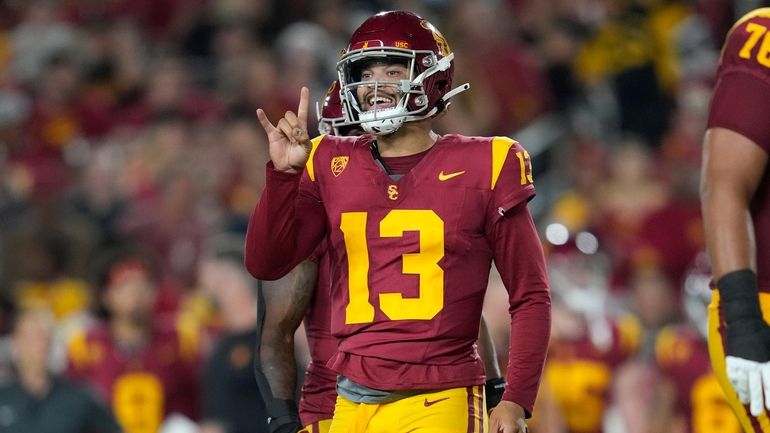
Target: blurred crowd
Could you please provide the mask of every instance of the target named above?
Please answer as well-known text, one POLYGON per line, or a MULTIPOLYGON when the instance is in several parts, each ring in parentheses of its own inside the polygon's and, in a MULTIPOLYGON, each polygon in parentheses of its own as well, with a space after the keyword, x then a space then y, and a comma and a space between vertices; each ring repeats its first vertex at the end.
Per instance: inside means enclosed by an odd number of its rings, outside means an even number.
MULTIPOLYGON (((700 145, 721 44, 734 20, 756 5, 749 1, 707 0, 380 0, 6 0, 0 3, 0 335, 0 376, 9 381, 14 375, 14 316, 30 309, 47 311, 54 323, 49 368, 77 383, 91 384, 127 433, 156 433, 160 427, 231 433, 266 431, 264 425, 247 417, 250 405, 227 406, 227 399, 259 398, 247 385, 228 393, 226 384, 249 384, 253 349, 242 337, 253 331, 257 320, 251 292, 256 285, 237 264, 248 215, 263 189, 267 142, 253 114, 259 106, 273 119, 296 107, 300 85, 310 86, 312 99, 319 102, 335 76, 335 62, 351 31, 377 10, 408 9, 425 16, 440 28, 455 53, 456 83, 470 82, 470 91, 455 99, 437 131, 475 135, 507 135, 520 141, 532 154, 538 196, 531 204, 548 256, 554 295, 553 342, 533 429, 539 432, 735 432, 729 411, 709 394, 680 394, 715 390, 694 377, 682 392, 672 381, 682 363, 692 368, 705 354, 698 315, 708 301, 708 273, 698 201, 700 145), (169 340, 159 349, 172 368, 173 382, 157 384, 139 373, 152 370, 137 353, 146 349, 156 332, 169 340), (125 356, 122 373, 100 371, 111 347, 125 356), (229 380, 210 372, 231 369, 229 380)), ((493 275, 485 309, 505 369, 508 319, 503 289, 493 275)), ((253 405, 251 417, 257 420, 262 409, 253 405)), ((0 432, 8 420, 0 409, 0 432)))

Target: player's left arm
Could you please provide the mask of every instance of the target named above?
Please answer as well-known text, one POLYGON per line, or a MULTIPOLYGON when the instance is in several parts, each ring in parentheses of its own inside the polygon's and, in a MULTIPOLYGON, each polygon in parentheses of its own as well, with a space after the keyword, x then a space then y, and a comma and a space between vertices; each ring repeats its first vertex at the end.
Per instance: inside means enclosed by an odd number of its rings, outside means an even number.
POLYGON ((506 390, 503 395, 503 400, 515 402, 526 411, 527 417, 531 415, 545 360, 550 334, 550 317, 551 311, 550 294, 543 251, 534 223, 526 204, 523 203, 508 211, 495 225, 494 235, 494 259, 503 282, 509 293, 509 310, 512 322, 511 326, 509 360, 506 379, 507 383, 506 390))
POLYGON ((759 302, 754 254, 755 246, 750 214, 751 201, 766 170, 768 159, 767 152, 748 138, 732 130, 721 128, 712 128, 707 131, 704 142, 704 158, 701 185, 701 201, 707 245, 712 262, 716 284, 721 297, 720 305, 725 324, 725 347, 727 374, 742 403, 750 403, 751 413, 757 417, 770 405, 770 401, 763 401, 763 388, 770 391, 770 364, 764 366, 770 359, 770 350, 767 343, 770 339, 770 327, 764 322, 759 302))
POLYGON ((318 264, 311 260, 305 260, 298 265, 286 276, 274 282, 263 282, 260 302, 264 303, 263 316, 259 331, 259 343, 257 347, 257 381, 266 406, 267 415, 270 419, 269 426, 270 432, 294 432, 302 427, 298 414, 295 393, 297 386, 297 372, 294 348, 294 335, 302 321, 315 289, 318 272, 318 264))
POLYGON ((551 303, 544 256, 541 243, 526 202, 535 195, 529 153, 516 142, 505 137, 497 137, 492 140, 492 175, 491 179, 492 195, 487 214, 486 237, 492 250, 495 263, 509 295, 509 310, 511 317, 509 360, 506 377, 506 388, 500 404, 490 413, 490 430, 514 433, 525 431, 524 418, 531 416, 544 365, 550 334, 551 303))

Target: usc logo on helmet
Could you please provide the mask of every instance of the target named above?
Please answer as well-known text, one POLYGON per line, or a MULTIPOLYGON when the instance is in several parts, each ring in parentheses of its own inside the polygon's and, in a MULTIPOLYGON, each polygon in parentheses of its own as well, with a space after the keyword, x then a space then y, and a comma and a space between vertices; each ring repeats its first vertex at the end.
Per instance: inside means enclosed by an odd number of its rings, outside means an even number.
POLYGON ((331 83, 326 92, 327 97, 328 96, 330 96, 337 86, 338 82, 336 81, 335 81, 331 83))
POLYGON ((409 43, 406 41, 400 40, 394 42, 394 46, 397 48, 408 49, 410 48, 409 43))
POLYGON ((431 23, 426 20, 421 20, 420 24, 423 28, 430 31, 437 45, 438 49, 442 56, 446 56, 451 53, 451 49, 447 41, 443 36, 431 23))

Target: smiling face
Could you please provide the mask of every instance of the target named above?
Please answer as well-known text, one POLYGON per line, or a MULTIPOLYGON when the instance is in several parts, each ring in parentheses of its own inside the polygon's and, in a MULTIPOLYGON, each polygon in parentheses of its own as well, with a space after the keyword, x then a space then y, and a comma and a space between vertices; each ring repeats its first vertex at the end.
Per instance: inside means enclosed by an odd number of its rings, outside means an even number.
POLYGON ((375 81, 379 82, 375 89, 375 84, 367 85, 362 85, 357 88, 357 95, 362 112, 376 110, 381 110, 395 107, 403 96, 399 89, 398 83, 402 80, 410 80, 409 70, 403 63, 392 63, 381 61, 375 61, 366 64, 362 67, 360 80, 363 82, 371 82, 375 81), (391 82, 394 84, 381 84, 384 82, 391 82))

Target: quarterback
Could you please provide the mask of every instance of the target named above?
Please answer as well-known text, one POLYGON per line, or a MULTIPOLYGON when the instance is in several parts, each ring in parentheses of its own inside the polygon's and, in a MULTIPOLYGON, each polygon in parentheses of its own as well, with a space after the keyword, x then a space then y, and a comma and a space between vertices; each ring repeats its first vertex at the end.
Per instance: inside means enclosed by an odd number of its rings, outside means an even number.
POLYGON ((337 66, 345 124, 360 125, 368 134, 357 137, 321 136, 311 140, 307 133, 308 88, 301 89, 298 113, 289 112, 274 125, 260 109, 256 113, 269 139, 270 155, 266 187, 250 219, 246 243, 246 266, 257 279, 280 279, 324 241, 330 261, 331 331, 340 343, 327 366, 338 373, 336 406, 330 432, 439 432, 526 431, 525 418, 530 415, 541 376, 550 329, 550 297, 542 249, 527 203, 534 195, 529 155, 516 141, 503 137, 440 136, 431 130, 432 119, 444 111, 450 98, 468 87, 452 88, 453 54, 446 40, 433 25, 408 11, 383 12, 367 19, 354 33, 337 66), (483 394, 484 366, 475 349, 484 295, 493 259, 509 294, 509 309, 512 320, 509 359, 503 400, 492 410, 487 421, 483 394))
MULTIPOLYGON (((270 420, 270 433, 296 432, 304 426, 304 433, 327 433, 332 419, 337 395, 336 388, 337 375, 325 365, 336 351, 337 341, 331 334, 330 319, 329 257, 326 253, 326 243, 321 243, 311 257, 298 265, 288 274, 275 282, 266 282, 261 287, 261 321, 257 351, 260 355, 256 371, 257 382, 265 400, 269 402, 267 414, 270 420), (311 360, 305 373, 298 409, 294 397, 296 386, 296 360, 294 356, 294 335, 302 320, 304 322, 311 360)), ((485 398, 488 410, 500 403, 505 384, 497 361, 494 345, 483 317, 477 344, 479 354, 484 362, 486 375, 485 398)), ((339 93, 339 85, 336 80, 328 89, 322 108, 318 107, 319 131, 339 136, 361 135, 362 131, 355 125, 344 127, 337 126, 344 121, 339 93)))

